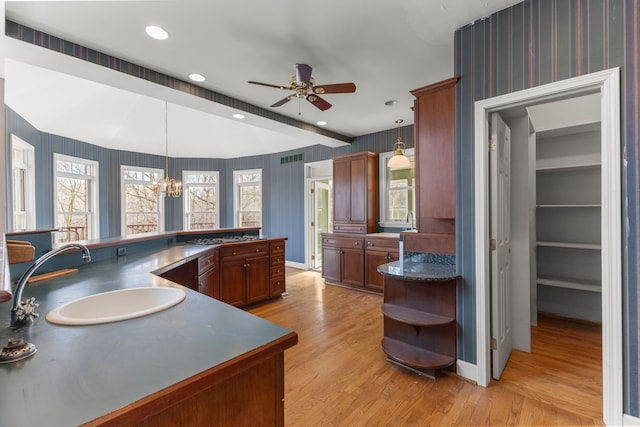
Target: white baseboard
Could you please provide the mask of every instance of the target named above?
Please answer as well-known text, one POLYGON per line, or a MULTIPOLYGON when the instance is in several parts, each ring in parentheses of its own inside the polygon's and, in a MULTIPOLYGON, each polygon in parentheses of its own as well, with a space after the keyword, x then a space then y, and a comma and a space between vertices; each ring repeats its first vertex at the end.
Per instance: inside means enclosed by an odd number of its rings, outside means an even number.
POLYGON ((477 382, 477 365, 461 360, 457 360, 456 367, 456 374, 472 381, 477 382))
POLYGON ((285 261, 285 266, 290 267, 306 270, 306 267, 304 263, 300 263, 291 261, 285 261))
POLYGON ((623 425, 626 426, 640 426, 640 418, 625 414, 623 414, 623 425))

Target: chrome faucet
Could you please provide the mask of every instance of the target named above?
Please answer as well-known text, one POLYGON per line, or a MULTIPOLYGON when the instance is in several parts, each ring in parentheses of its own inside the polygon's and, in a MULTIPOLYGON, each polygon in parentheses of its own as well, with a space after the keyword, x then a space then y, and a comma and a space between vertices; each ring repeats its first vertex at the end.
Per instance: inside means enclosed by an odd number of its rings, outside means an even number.
POLYGON ((43 264, 51 258, 72 248, 80 248, 83 252, 83 262, 91 262, 91 256, 88 248, 84 245, 77 243, 70 243, 54 249, 48 252, 36 260, 23 274, 18 281, 14 292, 13 303, 11 311, 11 326, 16 326, 25 324, 38 315, 34 310, 40 305, 35 302, 35 298, 32 297, 26 300, 22 300, 22 292, 32 274, 43 264))
POLYGON ((409 217, 411 217, 411 226, 410 230, 412 230, 415 228, 414 223, 414 216, 412 211, 410 211, 407 213, 406 222, 409 223, 409 217))

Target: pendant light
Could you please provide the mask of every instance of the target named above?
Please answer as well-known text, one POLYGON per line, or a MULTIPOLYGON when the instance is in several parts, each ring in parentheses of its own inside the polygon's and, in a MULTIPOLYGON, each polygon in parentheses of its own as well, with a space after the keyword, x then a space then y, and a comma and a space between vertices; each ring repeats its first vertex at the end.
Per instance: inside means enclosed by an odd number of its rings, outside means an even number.
POLYGON ((168 167, 169 158, 168 155, 168 122, 167 103, 165 100, 165 151, 166 155, 165 160, 165 174, 163 179, 155 182, 154 181, 153 190, 156 195, 160 192, 163 196, 179 197, 182 192, 182 182, 173 178, 169 178, 168 167))
POLYGON ((395 121, 398 125, 397 135, 397 140, 394 145, 394 155, 388 160, 387 166, 392 169, 405 169, 410 167, 411 163, 409 159, 404 155, 404 149, 405 145, 402 141, 400 135, 400 124, 404 121, 400 119, 395 121))

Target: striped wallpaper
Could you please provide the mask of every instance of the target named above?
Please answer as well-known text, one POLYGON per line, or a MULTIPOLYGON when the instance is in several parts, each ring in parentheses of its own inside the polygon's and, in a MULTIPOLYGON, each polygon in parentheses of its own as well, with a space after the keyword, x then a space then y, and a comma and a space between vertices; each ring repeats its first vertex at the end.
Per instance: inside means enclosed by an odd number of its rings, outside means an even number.
MULTIPOLYGON (((640 2, 636 0, 528 0, 455 31, 455 75, 460 77, 456 92, 456 110, 457 240, 459 269, 464 278, 462 328, 466 331, 475 331, 474 258, 474 232, 473 103, 478 100, 614 67, 621 68, 621 137, 623 144, 623 182, 624 218, 623 301, 624 379, 624 412, 633 416, 640 416, 640 356, 639 352, 640 310, 639 282, 640 216, 639 134, 640 110, 639 70, 640 46, 640 2)), ((475 334, 464 333, 459 354, 463 360, 475 362, 475 334)))

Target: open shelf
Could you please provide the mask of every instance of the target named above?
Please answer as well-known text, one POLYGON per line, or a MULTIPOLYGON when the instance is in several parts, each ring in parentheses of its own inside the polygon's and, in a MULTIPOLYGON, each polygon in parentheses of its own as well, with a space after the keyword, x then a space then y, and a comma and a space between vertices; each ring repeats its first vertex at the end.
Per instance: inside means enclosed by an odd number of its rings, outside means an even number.
POLYGON ((601 167, 601 163, 593 162, 594 163, 564 164, 537 166, 536 169, 537 172, 564 172, 585 170, 600 169, 601 167))
POLYGON ((382 312, 386 317, 408 324, 419 326, 436 326, 447 325, 456 322, 454 318, 442 316, 397 305, 389 303, 384 303, 382 306, 382 312))
POLYGON ((539 204, 535 206, 538 208, 601 208, 601 204, 597 203, 597 204, 586 203, 584 204, 539 204))
POLYGON ((542 285, 574 289, 595 292, 601 292, 601 285, 600 281, 592 280, 550 276, 538 276, 537 281, 538 284, 542 285))
POLYGON ((439 369, 448 367, 456 362, 456 358, 438 353, 422 348, 388 337, 384 337, 382 341, 382 349, 390 358, 408 366, 419 369, 439 369))

